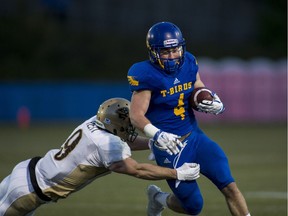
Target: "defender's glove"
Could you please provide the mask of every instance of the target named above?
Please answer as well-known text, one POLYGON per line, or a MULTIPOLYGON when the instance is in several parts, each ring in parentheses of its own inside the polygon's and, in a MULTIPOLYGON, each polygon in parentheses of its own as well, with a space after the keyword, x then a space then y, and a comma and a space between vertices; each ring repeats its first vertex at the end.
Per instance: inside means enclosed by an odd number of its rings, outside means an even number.
POLYGON ((200 165, 196 163, 184 163, 182 166, 176 169, 177 173, 177 179, 183 181, 188 181, 195 180, 200 177, 200 165))
POLYGON ((149 140, 148 144, 149 148, 151 151, 148 157, 148 160, 153 161, 155 161, 155 156, 153 152, 152 145, 154 144, 154 140, 153 139, 149 139, 149 140))
POLYGON ((213 92, 212 94, 213 98, 213 100, 212 101, 208 100, 204 100, 200 103, 199 103, 197 107, 201 113, 202 112, 209 113, 217 115, 223 113, 225 109, 224 105, 223 104, 217 94, 213 92))
POLYGON ((156 134, 155 134, 153 138, 156 142, 154 144, 157 148, 161 150, 165 150, 170 155, 179 153, 180 150, 178 149, 178 145, 181 149, 184 145, 183 144, 178 138, 180 138, 181 137, 174 134, 165 132, 161 130, 158 130, 156 134))

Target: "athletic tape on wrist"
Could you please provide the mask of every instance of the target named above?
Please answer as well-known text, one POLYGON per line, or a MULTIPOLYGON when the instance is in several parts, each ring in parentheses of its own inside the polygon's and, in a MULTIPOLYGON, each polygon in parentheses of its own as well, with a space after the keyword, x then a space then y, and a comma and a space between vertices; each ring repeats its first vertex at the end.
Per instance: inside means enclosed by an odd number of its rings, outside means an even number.
POLYGON ((150 137, 148 138, 153 138, 155 135, 159 130, 159 129, 150 123, 146 125, 145 124, 144 130, 143 130, 146 136, 150 137))

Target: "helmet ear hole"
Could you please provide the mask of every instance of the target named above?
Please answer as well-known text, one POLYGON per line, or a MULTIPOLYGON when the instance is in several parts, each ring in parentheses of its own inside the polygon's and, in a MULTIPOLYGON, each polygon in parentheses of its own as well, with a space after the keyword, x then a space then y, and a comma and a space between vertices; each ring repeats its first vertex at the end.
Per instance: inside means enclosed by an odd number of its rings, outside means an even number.
POLYGON ((120 130, 120 132, 125 132, 125 128, 123 127, 121 127, 120 130))
POLYGON ((115 129, 113 129, 113 134, 117 135, 117 130, 115 129))

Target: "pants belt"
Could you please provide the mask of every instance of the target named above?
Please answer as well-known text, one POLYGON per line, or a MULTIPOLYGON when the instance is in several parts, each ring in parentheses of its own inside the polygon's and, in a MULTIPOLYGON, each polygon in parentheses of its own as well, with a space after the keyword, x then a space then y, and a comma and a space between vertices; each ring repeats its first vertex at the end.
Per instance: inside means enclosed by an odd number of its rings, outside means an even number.
POLYGON ((41 158, 42 157, 35 157, 30 160, 28 167, 30 175, 31 182, 37 196, 44 201, 50 201, 53 200, 44 194, 43 193, 37 182, 36 177, 35 171, 35 167, 37 163, 41 158))

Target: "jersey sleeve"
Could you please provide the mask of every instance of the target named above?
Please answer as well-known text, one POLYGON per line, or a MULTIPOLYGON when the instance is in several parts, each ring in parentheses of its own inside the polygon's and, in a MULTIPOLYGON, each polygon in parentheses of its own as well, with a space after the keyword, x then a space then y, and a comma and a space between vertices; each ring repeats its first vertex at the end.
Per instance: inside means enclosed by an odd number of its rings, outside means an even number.
POLYGON ((185 54, 186 61, 187 61, 190 66, 191 64, 192 69, 191 67, 192 70, 195 74, 198 73, 199 68, 197 60, 195 56, 189 52, 186 51, 186 56, 185 54))
MULTIPOLYGON (((141 90, 149 90, 153 88, 151 85, 151 81, 149 75, 149 70, 144 62, 139 62, 141 63, 137 63, 131 66, 131 68, 129 69, 127 77, 129 85, 131 92, 141 90)), ((150 72, 151 74, 151 71, 150 72)))
POLYGON ((112 163, 123 160, 131 156, 131 150, 126 142, 122 141, 119 137, 112 137, 111 135, 109 142, 110 143, 104 143, 103 145, 99 145, 99 152, 98 152, 102 162, 105 167, 108 168, 112 163))

